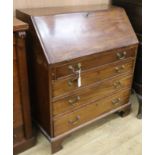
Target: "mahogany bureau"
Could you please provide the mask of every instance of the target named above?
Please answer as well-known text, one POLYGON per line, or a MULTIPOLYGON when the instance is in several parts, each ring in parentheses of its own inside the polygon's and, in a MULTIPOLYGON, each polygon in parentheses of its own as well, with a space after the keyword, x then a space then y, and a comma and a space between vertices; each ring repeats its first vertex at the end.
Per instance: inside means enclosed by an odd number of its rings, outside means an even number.
POLYGON ((25 44, 26 31, 28 30, 28 24, 24 23, 18 19, 14 18, 13 23, 13 150, 14 154, 16 154, 23 151, 27 149, 35 144, 35 137, 33 136, 30 112, 29 93, 27 69, 26 55, 25 44))
POLYGON ((22 20, 30 24, 30 28, 28 33, 29 47, 32 50, 28 54, 30 70, 31 88, 32 92, 31 93, 33 102, 34 116, 36 122, 42 131, 51 142, 52 152, 56 152, 62 148, 62 143, 63 139, 75 131, 113 113, 118 112, 123 115, 128 114, 131 107, 129 100, 138 45, 138 41, 127 16, 123 8, 101 5, 98 6, 62 7, 17 10, 17 17, 22 20))

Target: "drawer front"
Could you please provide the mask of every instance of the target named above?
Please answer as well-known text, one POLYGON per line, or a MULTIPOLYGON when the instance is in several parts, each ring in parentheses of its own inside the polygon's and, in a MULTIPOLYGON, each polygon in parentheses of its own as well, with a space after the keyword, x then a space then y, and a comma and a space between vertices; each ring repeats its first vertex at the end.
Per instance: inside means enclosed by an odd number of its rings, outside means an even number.
POLYGON ((22 141, 24 138, 24 131, 22 126, 21 126, 17 128, 14 128, 13 131, 13 144, 15 144, 22 141))
POLYGON ((76 127, 81 125, 82 124, 91 120, 107 112, 120 106, 121 105, 128 103, 129 99, 129 97, 130 91, 128 90, 124 91, 122 91, 118 93, 107 98, 101 99, 91 104, 87 105, 84 107, 77 110, 62 117, 55 119, 54 120, 54 136, 57 136, 70 130, 76 127))
POLYGON ((102 83, 98 83, 94 86, 87 88, 89 87, 80 90, 74 94, 62 99, 60 99, 57 101, 53 102, 53 113, 54 115, 63 114, 64 112, 71 111, 75 109, 81 107, 79 106, 84 106, 84 105, 89 103, 94 102, 94 101, 107 96, 113 93, 122 89, 129 88, 131 87, 132 80, 132 76, 127 76, 123 77, 119 76, 114 78, 113 78, 106 80, 105 79, 102 83))
POLYGON ((78 60, 74 60, 72 63, 71 61, 68 63, 67 64, 56 67, 55 72, 55 78, 57 79, 65 76, 72 75, 74 74, 73 70, 73 68, 75 72, 77 70, 79 66, 78 66, 80 63, 82 71, 88 70, 92 68, 100 66, 117 61, 124 60, 130 57, 134 57, 136 56, 137 48, 133 47, 135 48, 124 48, 112 51, 107 52, 103 52, 103 53, 90 56, 87 58, 81 58, 78 60))
MULTIPOLYGON (((81 87, 85 87, 86 86, 97 82, 114 76, 119 75, 126 72, 130 72, 130 75, 133 71, 134 61, 133 59, 128 59, 128 60, 120 62, 109 64, 111 65, 105 65, 101 67, 99 67, 95 69, 84 72, 81 75, 81 87)), ((76 89, 78 89, 78 77, 79 76, 75 75, 68 78, 54 81, 53 84, 53 97, 57 96, 62 95, 65 93, 70 92, 76 89)))

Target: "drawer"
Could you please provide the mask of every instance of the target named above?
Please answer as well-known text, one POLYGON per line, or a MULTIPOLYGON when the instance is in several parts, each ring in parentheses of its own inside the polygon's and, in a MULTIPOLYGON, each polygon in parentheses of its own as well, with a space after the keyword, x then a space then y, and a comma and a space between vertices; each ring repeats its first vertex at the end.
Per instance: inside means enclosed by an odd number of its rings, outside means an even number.
MULTIPOLYGON (((113 63, 109 65, 105 65, 101 67, 99 67, 95 69, 84 72, 81 75, 81 87, 84 87, 97 82, 103 80, 107 78, 113 77, 117 75, 119 75, 123 73, 128 72, 131 74, 133 71, 134 64, 134 60, 132 59, 128 59, 128 60, 115 63, 113 63)), ((76 89, 78 89, 78 76, 76 75, 63 79, 57 80, 52 83, 53 85, 53 97, 57 96, 62 95, 65 93, 70 92, 76 89)))
POLYGON ((22 141, 24 138, 24 131, 22 126, 17 127, 19 128, 14 128, 13 131, 13 144, 15 144, 22 141))
POLYGON ((122 91, 109 97, 98 100, 95 102, 91 104, 89 104, 84 107, 77 110, 62 117, 55 119, 54 120, 54 136, 57 136, 70 130, 78 126, 95 118, 109 111, 118 107, 121 105, 128 103, 129 99, 130 90, 124 90, 126 91, 122 91))
POLYGON ((134 57, 136 56, 137 48, 133 47, 135 48, 131 47, 133 48, 126 48, 118 49, 113 51, 103 52, 102 53, 89 56, 81 58, 77 60, 71 61, 70 62, 60 66, 57 66, 55 69, 55 79, 57 79, 66 76, 74 74, 73 69, 74 71, 78 70, 79 66, 80 63, 81 67, 81 70, 84 71, 92 68, 97 67, 110 63, 117 61, 123 60, 128 58, 130 57, 134 57))
POLYGON ((113 93, 122 89, 129 88, 131 87, 132 80, 132 76, 127 76, 123 77, 120 76, 113 78, 106 80, 105 80, 101 83, 94 84, 96 85, 94 86, 85 88, 80 90, 74 94, 69 94, 71 95, 64 98, 60 99, 57 101, 53 102, 53 114, 56 115, 61 114, 68 111, 72 111, 75 109, 81 107, 79 106, 83 106, 86 104, 96 101, 97 99, 105 97, 113 93))

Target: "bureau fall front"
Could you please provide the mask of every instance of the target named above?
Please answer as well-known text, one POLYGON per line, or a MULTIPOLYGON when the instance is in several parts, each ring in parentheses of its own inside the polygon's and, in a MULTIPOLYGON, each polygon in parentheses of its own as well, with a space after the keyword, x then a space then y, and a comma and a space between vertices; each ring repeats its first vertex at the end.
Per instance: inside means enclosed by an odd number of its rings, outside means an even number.
POLYGON ((29 72, 31 88, 31 93, 33 113, 35 121, 42 131, 51 142, 52 152, 56 152, 62 148, 62 141, 70 134, 96 121, 116 112, 118 112, 123 115, 129 113, 131 106, 129 100, 137 51, 138 41, 127 16, 123 8, 116 7, 112 7, 101 5, 100 6, 66 7, 60 7, 17 10, 17 17, 22 20, 29 23, 30 27, 27 36, 29 52, 27 53, 29 66, 29 72))

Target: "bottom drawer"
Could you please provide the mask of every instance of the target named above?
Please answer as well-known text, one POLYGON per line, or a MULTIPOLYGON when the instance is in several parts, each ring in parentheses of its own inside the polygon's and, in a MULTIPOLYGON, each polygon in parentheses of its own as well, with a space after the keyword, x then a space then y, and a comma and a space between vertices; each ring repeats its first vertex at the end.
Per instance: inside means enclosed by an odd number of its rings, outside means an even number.
POLYGON ((16 128, 13 129, 13 143, 14 145, 19 142, 20 142, 24 139, 24 135, 23 128, 21 125, 20 127, 16 128))
POLYGON ((84 107, 70 113, 65 115, 65 116, 54 119, 54 136, 57 136, 78 126, 99 116, 107 112, 120 106, 120 105, 128 103, 129 100, 130 90, 123 90, 109 97, 104 98, 97 101, 84 107))

